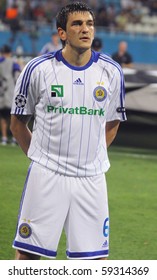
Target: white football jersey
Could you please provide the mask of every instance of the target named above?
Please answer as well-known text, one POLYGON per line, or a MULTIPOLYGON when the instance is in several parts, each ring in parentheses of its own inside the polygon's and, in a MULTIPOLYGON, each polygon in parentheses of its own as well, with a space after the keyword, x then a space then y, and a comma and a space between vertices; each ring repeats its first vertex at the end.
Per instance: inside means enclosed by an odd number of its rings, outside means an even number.
POLYGON ((61 50, 38 57, 32 60, 26 65, 17 82, 15 90, 15 94, 11 113, 19 115, 34 115, 34 123, 31 143, 28 152, 28 157, 34 161, 52 170, 65 175, 72 176, 92 176, 100 174, 107 171, 110 166, 107 151, 105 130, 106 122, 114 120, 118 120, 122 121, 126 119, 124 104, 124 80, 122 71, 119 65, 106 55, 92 51, 92 55, 90 60, 85 66, 81 67, 72 66, 63 58, 61 50))

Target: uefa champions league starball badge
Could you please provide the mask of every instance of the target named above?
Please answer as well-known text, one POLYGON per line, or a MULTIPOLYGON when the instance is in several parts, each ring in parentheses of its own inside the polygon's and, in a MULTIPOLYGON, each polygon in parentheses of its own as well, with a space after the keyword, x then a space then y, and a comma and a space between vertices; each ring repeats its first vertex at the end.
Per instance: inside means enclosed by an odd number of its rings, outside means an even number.
POLYGON ((15 99, 15 103, 18 108, 24 108, 26 103, 26 97, 23 95, 19 95, 21 94, 17 95, 15 99))

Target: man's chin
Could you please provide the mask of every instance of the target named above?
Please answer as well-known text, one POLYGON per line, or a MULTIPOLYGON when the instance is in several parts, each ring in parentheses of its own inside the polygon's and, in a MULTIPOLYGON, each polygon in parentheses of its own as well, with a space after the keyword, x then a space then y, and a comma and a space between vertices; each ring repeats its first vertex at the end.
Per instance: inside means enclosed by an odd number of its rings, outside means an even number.
POLYGON ((81 46, 76 49, 80 52, 78 53, 83 53, 89 50, 90 48, 91 50, 91 45, 87 45, 89 46, 81 46))

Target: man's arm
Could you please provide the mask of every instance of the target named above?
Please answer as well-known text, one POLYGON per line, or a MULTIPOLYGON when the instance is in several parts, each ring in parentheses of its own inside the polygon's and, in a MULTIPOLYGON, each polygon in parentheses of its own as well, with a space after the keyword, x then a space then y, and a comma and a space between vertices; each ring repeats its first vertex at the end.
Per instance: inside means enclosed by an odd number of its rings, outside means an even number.
POLYGON ((31 117, 30 115, 12 115, 11 118, 11 122, 10 129, 13 135, 22 149, 25 154, 27 155, 27 153, 30 143, 32 135, 32 134, 28 127, 29 119, 30 121, 31 117))
POLYGON ((106 124, 106 137, 107 147, 109 147, 115 138, 120 124, 120 121, 119 120, 116 120, 108 122, 106 124))

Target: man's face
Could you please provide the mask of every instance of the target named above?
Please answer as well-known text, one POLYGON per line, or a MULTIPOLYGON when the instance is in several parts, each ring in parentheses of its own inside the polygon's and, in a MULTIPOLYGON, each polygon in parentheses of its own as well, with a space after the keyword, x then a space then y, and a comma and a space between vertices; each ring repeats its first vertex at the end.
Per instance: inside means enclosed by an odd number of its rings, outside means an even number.
POLYGON ((69 14, 67 23, 66 28, 66 41, 69 46, 76 49, 85 50, 91 48, 91 45, 94 38, 94 23, 92 15, 88 12, 76 12, 69 14))
POLYGON ((125 42, 121 42, 119 45, 119 50, 121 53, 125 53, 127 49, 127 43, 125 42))

